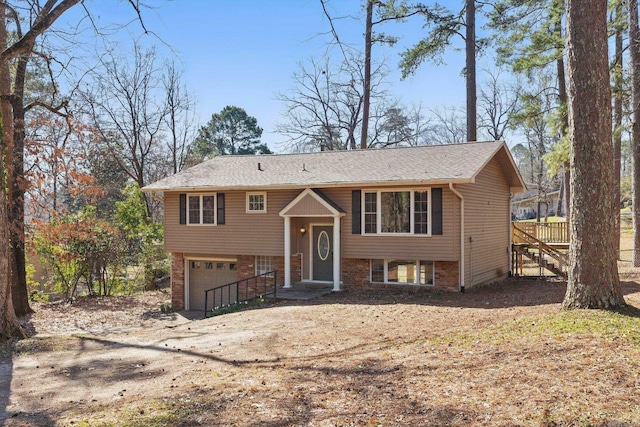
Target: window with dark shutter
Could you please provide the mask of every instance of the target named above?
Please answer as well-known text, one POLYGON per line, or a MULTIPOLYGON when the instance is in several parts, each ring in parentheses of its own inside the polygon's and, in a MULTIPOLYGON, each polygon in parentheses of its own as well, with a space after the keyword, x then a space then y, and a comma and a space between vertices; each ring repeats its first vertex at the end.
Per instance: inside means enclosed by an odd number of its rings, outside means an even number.
POLYGON ((217 225, 221 225, 225 224, 225 194, 223 193, 217 193, 217 225))
POLYGON ((353 190, 352 193, 352 234, 361 234, 361 190, 353 190))
POLYGON ((179 194, 179 224, 186 224, 186 194, 182 193, 183 194, 179 194))

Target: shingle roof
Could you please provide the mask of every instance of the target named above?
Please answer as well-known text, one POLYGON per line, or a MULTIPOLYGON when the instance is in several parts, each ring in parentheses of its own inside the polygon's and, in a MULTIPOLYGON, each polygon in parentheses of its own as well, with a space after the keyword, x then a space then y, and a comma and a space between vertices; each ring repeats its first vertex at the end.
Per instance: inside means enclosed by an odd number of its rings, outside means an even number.
POLYGON ((497 157, 512 189, 526 188, 505 143, 500 141, 488 142, 381 149, 342 151, 330 151, 301 154, 256 155, 240 156, 219 156, 144 187, 143 191, 164 191, 204 189, 239 189, 321 187, 357 185, 371 185, 461 183, 473 182, 475 177, 493 157, 497 157))

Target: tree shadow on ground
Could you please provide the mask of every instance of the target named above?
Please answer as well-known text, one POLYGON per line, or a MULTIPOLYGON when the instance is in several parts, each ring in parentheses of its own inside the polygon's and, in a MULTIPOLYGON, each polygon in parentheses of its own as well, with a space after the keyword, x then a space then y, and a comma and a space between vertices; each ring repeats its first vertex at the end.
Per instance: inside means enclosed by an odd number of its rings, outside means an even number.
MULTIPOLYGON (((15 411, 8 411, 11 404, 13 373, 14 368, 13 357, 10 353, 9 355, 0 357, 0 425, 5 426, 25 426, 29 425, 46 426, 53 426, 56 424, 47 412, 24 412, 20 410, 19 402, 14 402, 17 410, 15 411)), ((13 349, 13 341, 3 344, 3 352, 11 353, 13 349)))

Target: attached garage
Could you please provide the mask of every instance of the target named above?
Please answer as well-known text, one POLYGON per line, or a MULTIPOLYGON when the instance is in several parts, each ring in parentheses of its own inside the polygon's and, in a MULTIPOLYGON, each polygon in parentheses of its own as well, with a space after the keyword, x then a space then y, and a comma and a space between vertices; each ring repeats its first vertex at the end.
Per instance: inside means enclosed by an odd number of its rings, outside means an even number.
MULTIPOLYGON (((191 310, 205 310, 205 291, 212 288, 237 281, 237 260, 205 260, 187 259, 188 281, 188 287, 187 287, 189 306, 185 308, 191 310)), ((235 299, 235 287, 230 294, 225 290, 223 294, 218 292, 216 296, 216 306, 224 299, 223 303, 228 303, 229 298, 235 299)), ((208 306, 212 308, 212 302, 213 296, 210 292, 208 306)))

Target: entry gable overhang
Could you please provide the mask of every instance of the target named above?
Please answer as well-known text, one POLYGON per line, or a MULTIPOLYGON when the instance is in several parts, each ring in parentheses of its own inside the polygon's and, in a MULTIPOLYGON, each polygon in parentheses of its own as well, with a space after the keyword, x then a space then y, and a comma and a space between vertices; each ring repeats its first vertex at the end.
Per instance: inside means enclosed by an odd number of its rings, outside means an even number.
POLYGON ((343 210, 323 193, 318 190, 308 188, 303 191, 278 213, 282 217, 340 217, 345 215, 345 211, 343 210))

